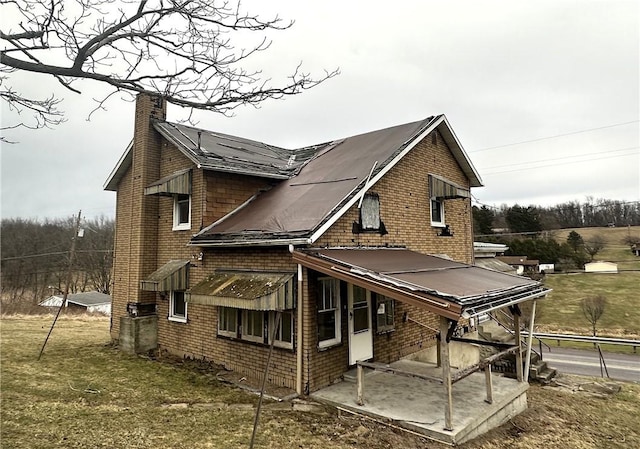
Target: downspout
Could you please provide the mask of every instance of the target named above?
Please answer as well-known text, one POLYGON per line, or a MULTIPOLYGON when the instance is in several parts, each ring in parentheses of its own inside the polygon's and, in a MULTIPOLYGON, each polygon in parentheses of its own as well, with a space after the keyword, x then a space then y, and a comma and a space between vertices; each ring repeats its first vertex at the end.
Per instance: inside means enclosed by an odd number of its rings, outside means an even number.
MULTIPOLYGON (((298 395, 303 395, 303 315, 303 289, 302 266, 299 262, 297 265, 297 317, 296 340, 296 391, 298 395)), ((289 251, 292 255, 294 251, 294 246, 290 243, 289 247, 289 251)))

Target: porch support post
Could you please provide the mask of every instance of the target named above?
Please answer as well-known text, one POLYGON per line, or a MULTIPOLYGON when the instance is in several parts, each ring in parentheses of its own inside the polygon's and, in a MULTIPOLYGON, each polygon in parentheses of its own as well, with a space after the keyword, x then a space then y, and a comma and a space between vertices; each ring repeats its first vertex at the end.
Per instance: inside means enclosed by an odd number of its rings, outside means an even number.
POLYGON ((486 396, 485 402, 491 404, 493 403, 493 399, 492 376, 492 367, 490 362, 486 367, 485 369, 486 391, 486 396))
POLYGON ((452 388, 452 382, 450 360, 449 343, 447 337, 449 330, 449 320, 445 317, 440 316, 440 349, 442 369, 442 379, 446 396, 445 411, 445 430, 453 431, 453 411, 452 388))
POLYGON ((523 382, 523 364, 522 353, 521 336, 520 323, 521 313, 519 307, 516 305, 511 308, 511 310, 513 315, 516 344, 518 348, 516 352, 516 375, 519 382, 523 382))
POLYGON ((361 364, 357 362, 357 403, 360 407, 364 405, 364 369, 361 364))
POLYGON ((303 394, 303 316, 304 318, 303 309, 303 280, 302 273, 303 275, 302 265, 298 263, 297 268, 297 326, 296 333, 297 331, 296 340, 296 392, 299 396, 303 394))
POLYGON ((526 382, 528 382, 529 378, 530 362, 531 356, 533 335, 533 331, 535 319, 537 300, 533 299, 532 306, 528 331, 527 346, 527 352, 525 361, 524 380, 526 382))

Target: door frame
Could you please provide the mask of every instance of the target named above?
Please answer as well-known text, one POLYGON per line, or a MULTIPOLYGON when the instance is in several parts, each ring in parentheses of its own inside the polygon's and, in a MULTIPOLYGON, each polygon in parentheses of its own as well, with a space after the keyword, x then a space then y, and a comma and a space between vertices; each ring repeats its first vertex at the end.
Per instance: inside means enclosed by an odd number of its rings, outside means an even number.
POLYGON ((348 325, 348 348, 349 366, 355 365, 358 360, 363 361, 373 359, 373 340, 372 299, 371 291, 362 287, 365 291, 365 295, 367 306, 367 311, 368 329, 354 333, 354 326, 353 304, 354 296, 354 284, 348 283, 347 315, 348 325))

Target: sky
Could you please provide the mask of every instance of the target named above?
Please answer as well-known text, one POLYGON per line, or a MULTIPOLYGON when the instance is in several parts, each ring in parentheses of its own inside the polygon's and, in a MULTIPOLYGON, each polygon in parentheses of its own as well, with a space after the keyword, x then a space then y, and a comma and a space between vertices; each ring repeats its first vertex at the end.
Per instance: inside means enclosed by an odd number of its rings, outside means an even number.
MULTIPOLYGON (((640 201, 640 1, 490 1, 340 1, 250 0, 242 3, 248 11, 295 20, 292 29, 267 35, 273 42, 268 51, 258 55, 252 63, 277 85, 301 63, 304 70, 316 75, 339 67, 340 75, 300 95, 236 109, 233 118, 199 110, 194 115, 198 127, 292 148, 319 143, 425 118, 432 115, 445 114, 485 184, 472 190, 475 204, 496 207, 513 204, 550 206, 564 202, 603 198, 624 201, 640 201)), ((62 106, 68 121, 52 129, 7 131, 5 137, 18 143, 1 145, 1 218, 18 217, 40 219, 72 216, 82 209, 84 217, 115 215, 115 193, 102 191, 104 183, 132 137, 134 103, 114 96, 103 110, 95 111, 95 99, 106 93, 104 86, 86 80, 78 83, 82 95, 63 90, 50 75, 12 74, 13 85, 34 96, 56 95, 64 99, 62 106)), ((189 112, 169 104, 168 121, 185 119, 189 112)), ((16 119, 3 103, 2 126, 16 119)))

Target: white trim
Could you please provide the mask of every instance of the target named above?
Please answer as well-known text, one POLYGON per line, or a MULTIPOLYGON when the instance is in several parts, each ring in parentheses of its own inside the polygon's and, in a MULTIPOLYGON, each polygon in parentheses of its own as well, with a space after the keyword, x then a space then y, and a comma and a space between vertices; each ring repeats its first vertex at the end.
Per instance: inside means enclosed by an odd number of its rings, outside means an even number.
POLYGON ((116 191, 115 186, 110 186, 116 176, 121 169, 126 159, 131 155, 133 147, 133 139, 132 139, 119 159, 106 180, 103 185, 103 190, 111 190, 116 191))
POLYGON ((355 195, 336 213, 316 231, 312 235, 309 239, 309 244, 313 244, 338 220, 355 204, 360 201, 360 197, 367 193, 368 189, 376 183, 400 161, 410 151, 438 126, 445 119, 444 114, 437 119, 433 121, 422 133, 415 137, 411 143, 407 145, 405 149, 399 153, 396 157, 379 172, 355 195))
POLYGON ((229 307, 219 306, 217 312, 218 317, 217 330, 217 335, 219 335, 231 338, 238 338, 238 330, 239 324, 238 315, 239 309, 229 307), (221 314, 222 309, 231 310, 235 316, 235 330, 232 331, 228 330, 224 330, 220 328, 221 318, 222 312, 221 314))
POLYGON ((445 217, 444 202, 443 200, 439 200, 435 198, 430 198, 429 203, 429 215, 431 227, 443 228, 446 226, 445 217), (433 202, 437 202, 440 206, 441 221, 433 221, 433 213, 432 209, 433 205, 433 202))
POLYGON ((264 327, 265 313, 264 311, 260 311, 245 309, 240 309, 242 315, 241 320, 240 339, 257 343, 264 343, 264 327), (250 313, 259 313, 261 316, 260 325, 261 323, 261 335, 259 336, 250 335, 244 332, 248 329, 247 323, 248 319, 247 318, 250 313))
POLYGON ((185 194, 177 194, 173 196, 173 224, 172 231, 187 230, 191 229, 192 202, 192 196, 188 195, 189 208, 188 213, 188 222, 184 223, 179 223, 179 203, 178 201, 179 197, 185 194))
POLYGON ((291 341, 289 342, 276 338, 274 341, 274 346, 277 347, 287 349, 293 349, 293 343, 295 338, 294 331, 294 314, 293 310, 289 310, 285 311, 270 311, 268 314, 268 342, 271 343, 271 337, 273 334, 273 329, 275 324, 276 314, 281 312, 280 328, 282 332, 282 324, 286 313, 290 316, 291 341))
MULTIPOLYGON (((327 277, 323 277, 318 279, 320 283, 328 281, 335 283, 335 291, 336 293, 334 314, 335 318, 334 338, 321 341, 318 341, 318 348, 322 349, 334 346, 340 344, 342 335, 341 327, 341 305, 340 282, 337 278, 327 277)), ((317 307, 317 315, 322 311, 317 307)), ((319 299, 318 296, 316 299, 316 305, 319 299)), ((321 309, 325 311, 330 309, 321 309)))
MULTIPOLYGON (((188 311, 188 305, 183 295, 184 306, 185 308, 184 316, 180 315, 174 315, 174 297, 175 291, 171 291, 170 294, 169 303, 168 320, 171 321, 183 323, 187 323, 188 311)), ((184 294, 184 291, 181 292, 184 294)))

